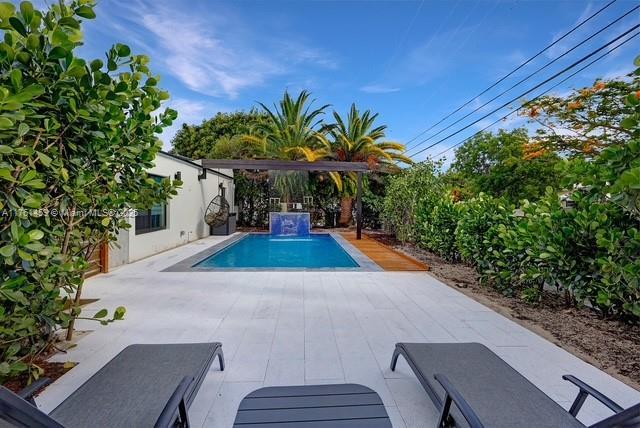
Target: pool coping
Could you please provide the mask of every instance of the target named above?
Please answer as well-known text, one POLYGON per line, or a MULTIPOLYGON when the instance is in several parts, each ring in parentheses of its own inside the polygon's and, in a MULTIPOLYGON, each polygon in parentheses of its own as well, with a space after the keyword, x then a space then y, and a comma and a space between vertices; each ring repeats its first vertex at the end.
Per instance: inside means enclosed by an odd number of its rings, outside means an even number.
POLYGON ((360 267, 346 268, 342 267, 310 268, 283 267, 265 268, 252 268, 248 267, 244 268, 232 267, 227 268, 215 267, 201 267, 195 266, 200 262, 218 252, 242 239, 250 233, 242 232, 230 236, 229 238, 208 248, 182 260, 160 271, 163 272, 211 272, 215 271, 222 272, 290 272, 310 271, 315 272, 321 271, 334 272, 371 272, 384 271, 384 269, 367 256, 338 233, 330 232, 311 232, 312 235, 317 234, 330 235, 342 248, 360 267))

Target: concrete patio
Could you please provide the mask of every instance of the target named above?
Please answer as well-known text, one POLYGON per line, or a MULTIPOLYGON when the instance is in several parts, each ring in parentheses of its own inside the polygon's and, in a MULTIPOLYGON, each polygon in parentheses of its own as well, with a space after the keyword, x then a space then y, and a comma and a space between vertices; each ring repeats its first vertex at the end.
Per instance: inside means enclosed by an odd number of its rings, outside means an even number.
MULTIPOLYGON (((399 341, 480 342, 485 344, 555 400, 568 409, 577 389, 560 378, 570 372, 596 387, 625 407, 640 401, 640 393, 515 323, 421 272, 160 272, 177 262, 221 241, 222 237, 210 237, 89 279, 85 285, 84 297, 101 299, 84 310, 88 313, 106 307, 127 306, 126 320, 103 327, 93 322, 80 322, 78 328, 95 330, 79 340, 77 347, 55 358, 61 361, 75 361, 81 363, 48 388, 36 401, 45 410, 50 410, 123 348, 131 343, 152 343, 221 341, 227 361, 227 369, 222 373, 213 365, 189 413, 194 426, 231 427, 241 397, 265 385, 285 385, 352 382, 369 386, 380 394, 396 427, 433 427, 436 421, 436 411, 413 374, 402 360, 396 373, 388 369, 395 342, 399 341)), ((604 407, 588 399, 579 418, 587 424, 610 414, 604 407)))

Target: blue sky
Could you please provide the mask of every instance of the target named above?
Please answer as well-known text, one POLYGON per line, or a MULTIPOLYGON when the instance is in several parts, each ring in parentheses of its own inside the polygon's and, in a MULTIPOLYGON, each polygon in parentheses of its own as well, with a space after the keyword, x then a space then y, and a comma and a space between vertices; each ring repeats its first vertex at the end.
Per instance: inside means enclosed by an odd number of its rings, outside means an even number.
MULTIPOLYGON (((98 19, 85 23, 86 43, 81 52, 84 57, 102 57, 104 50, 114 42, 128 43, 136 53, 150 54, 152 69, 161 76, 161 85, 170 91, 172 98, 169 104, 180 112, 177 124, 162 135, 167 149, 172 135, 182 122, 198 123, 220 111, 250 109, 258 101, 271 104, 279 99, 285 89, 295 93, 305 88, 313 92, 318 104, 330 103, 333 108, 344 114, 351 103, 380 113, 380 121, 388 125, 388 138, 406 142, 483 89, 581 20, 603 6, 606 2, 562 1, 456 0, 444 1, 300 1, 248 1, 101 0, 97 8, 98 19)), ((563 41, 500 87, 472 103, 473 108, 621 15, 638 3, 619 0, 590 23, 563 41)), ((556 90, 563 94, 570 88, 591 84, 595 78, 621 75, 632 70, 632 60, 640 52, 640 38, 628 44, 556 90)), ((536 83, 640 22, 640 15, 636 12, 538 76, 536 83)), ((439 152, 488 124, 488 119, 418 157, 439 152)), ((529 88, 531 84, 516 89, 495 102, 496 106, 529 88)), ((502 127, 522 126, 522 118, 503 122, 502 127)))

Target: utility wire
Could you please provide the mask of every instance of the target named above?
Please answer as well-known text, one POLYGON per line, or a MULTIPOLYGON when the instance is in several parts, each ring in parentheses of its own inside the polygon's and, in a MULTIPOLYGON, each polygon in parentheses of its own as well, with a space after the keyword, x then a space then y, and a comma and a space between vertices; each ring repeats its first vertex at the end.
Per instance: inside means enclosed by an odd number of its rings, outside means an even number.
POLYGON ((473 110, 434 134, 421 141, 417 146, 428 141, 459 123, 473 114, 482 109, 494 101, 532 77, 564 57, 592 39, 620 21, 625 18, 630 14, 640 9, 640 5, 638 5, 602 28, 554 59, 548 62, 527 76, 517 82, 508 88, 473 110))
POLYGON ((640 24, 637 24, 604 45, 584 56, 570 65, 561 70, 525 92, 501 105, 487 114, 442 138, 413 154, 412 157, 417 155, 431 148, 456 135, 483 120, 512 103, 525 96, 568 71, 597 54, 608 47, 635 30, 640 28, 640 24))
MULTIPOLYGON (((567 32, 550 44, 548 45, 507 74, 475 96, 437 122, 408 141, 407 144, 411 143, 453 115, 461 110, 472 102, 477 98, 483 95, 525 66, 549 49, 574 32, 616 2, 618 0, 613 0, 579 23, 567 32)), ((405 152, 416 147, 416 144, 414 146, 405 150, 405 152)))
MULTIPOLYGON (((564 83, 595 63, 638 36, 640 32, 636 32, 636 33, 587 64, 576 71, 529 101, 528 103, 535 101, 545 95, 552 90, 564 83)), ((475 137, 515 113, 521 110, 525 107, 525 103, 519 107, 503 116, 477 132, 469 137, 451 146, 435 155, 429 157, 430 159, 434 159, 438 158, 449 151, 461 145, 475 137)))
MULTIPOLYGON (((473 30, 467 32, 467 35, 460 43, 456 44, 456 49, 450 52, 447 49, 441 49, 445 52, 448 52, 449 57, 453 57, 464 48, 473 35, 480 29, 482 29, 482 24, 486 19, 499 5, 501 0, 497 0, 492 8, 485 8, 485 12, 481 19, 473 24, 473 30)), ((420 108, 422 108, 436 96, 444 86, 445 89, 453 77, 453 73, 449 73, 444 82, 438 84, 438 88, 430 91, 426 97, 420 101, 420 108)), ((455 33, 463 26, 461 25, 453 32, 455 33)), ((404 153, 410 149, 405 148, 402 153, 404 153)), ((423 51, 427 51, 426 47, 423 51)), ((464 22, 466 23, 467 17, 464 22)))
POLYGON ((384 75, 397 56, 398 53, 405 43, 408 37, 421 10, 424 5, 425 0, 421 0, 414 14, 402 36, 395 48, 391 56, 384 66, 381 74, 384 75))

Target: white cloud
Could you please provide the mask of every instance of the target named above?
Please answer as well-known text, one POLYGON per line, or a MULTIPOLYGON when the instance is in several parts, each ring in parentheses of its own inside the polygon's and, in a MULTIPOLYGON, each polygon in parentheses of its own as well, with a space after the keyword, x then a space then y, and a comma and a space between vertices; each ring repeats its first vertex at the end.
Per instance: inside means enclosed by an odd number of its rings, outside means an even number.
POLYGON ((375 94, 380 94, 391 93, 400 91, 400 88, 378 84, 370 84, 372 85, 367 85, 360 88, 361 91, 363 92, 375 94))
POLYGON ((272 50, 276 51, 281 58, 294 64, 307 64, 327 69, 334 70, 339 69, 339 62, 328 52, 322 49, 308 46, 296 41, 288 40, 272 40, 272 50))
POLYGON ((105 21, 112 31, 125 32, 130 40, 145 48, 167 73, 176 78, 190 90, 210 96, 236 98, 242 90, 261 85, 275 77, 291 74, 297 66, 308 66, 329 69, 338 68, 338 62, 326 51, 300 42, 269 35, 255 34, 250 25, 219 4, 213 14, 207 4, 186 8, 169 0, 156 1, 152 3, 147 0, 132 0, 127 2, 118 2, 116 6, 102 12, 108 16, 105 21))
POLYGON ((204 120, 212 117, 219 112, 228 112, 233 110, 231 108, 223 107, 208 102, 181 98, 169 100, 164 106, 178 111, 178 117, 170 127, 164 129, 159 136, 163 143, 164 150, 171 150, 171 140, 184 123, 189 124, 199 124, 204 120))
POLYGON ((197 17, 191 16, 176 16, 176 12, 159 7, 142 16, 142 25, 157 38, 159 52, 155 55, 160 57, 168 71, 176 77, 190 89, 204 94, 216 96, 225 95, 234 99, 240 90, 252 86, 261 84, 269 77, 284 72, 279 65, 257 53, 249 46, 233 47, 230 42, 224 40, 212 29, 215 25, 197 17))
POLYGON ((597 75, 603 80, 611 80, 628 79, 628 74, 635 70, 636 66, 635 68, 632 64, 627 65, 629 66, 624 66, 619 68, 615 68, 607 71, 597 75))

